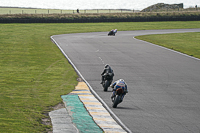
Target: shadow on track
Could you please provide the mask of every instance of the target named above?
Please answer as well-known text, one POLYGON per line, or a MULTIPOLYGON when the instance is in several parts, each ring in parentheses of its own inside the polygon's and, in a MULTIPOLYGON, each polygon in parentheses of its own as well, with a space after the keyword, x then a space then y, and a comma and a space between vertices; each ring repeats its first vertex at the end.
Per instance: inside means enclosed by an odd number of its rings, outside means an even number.
POLYGON ((142 110, 142 109, 136 106, 134 107, 123 107, 119 105, 117 108, 114 109, 120 109, 133 110, 142 110))

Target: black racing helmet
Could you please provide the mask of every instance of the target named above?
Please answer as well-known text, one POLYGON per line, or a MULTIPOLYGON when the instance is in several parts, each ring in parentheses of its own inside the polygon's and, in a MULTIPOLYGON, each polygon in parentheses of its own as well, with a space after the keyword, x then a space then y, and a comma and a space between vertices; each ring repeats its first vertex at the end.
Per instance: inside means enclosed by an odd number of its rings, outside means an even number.
POLYGON ((110 65, 108 64, 106 64, 105 67, 106 68, 110 65))

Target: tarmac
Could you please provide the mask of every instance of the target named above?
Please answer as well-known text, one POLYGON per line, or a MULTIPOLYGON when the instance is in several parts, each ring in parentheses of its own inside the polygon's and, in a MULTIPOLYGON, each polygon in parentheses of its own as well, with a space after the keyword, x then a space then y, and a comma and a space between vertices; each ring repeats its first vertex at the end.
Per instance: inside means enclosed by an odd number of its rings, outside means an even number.
POLYGON ((131 131, 145 133, 143 132, 156 133, 172 133, 176 132, 183 133, 190 133, 199 132, 200 126, 200 88, 200 66, 199 60, 194 57, 147 42, 135 39, 135 36, 143 35, 176 33, 199 32, 200 29, 164 29, 162 30, 152 30, 130 31, 119 31, 115 37, 108 37, 106 32, 98 32, 55 35, 51 37, 52 41, 57 45, 65 57, 66 57, 77 73, 89 87, 92 93, 104 106, 108 110, 110 114, 126 131, 131 133, 131 131), (116 109, 112 108, 112 105, 110 97, 111 93, 102 91, 102 87, 99 83, 101 70, 106 63, 110 64, 116 73, 113 80, 123 78, 129 86, 129 92, 122 103, 116 109))
POLYGON ((61 98, 62 98, 65 105, 65 108, 63 108, 49 112, 49 116, 50 116, 53 128, 53 133, 103 133, 101 132, 110 133, 126 133, 126 131, 113 119, 109 113, 104 107, 95 97, 90 91, 88 87, 85 82, 79 82, 74 91, 73 91, 67 95, 62 95, 61 98))

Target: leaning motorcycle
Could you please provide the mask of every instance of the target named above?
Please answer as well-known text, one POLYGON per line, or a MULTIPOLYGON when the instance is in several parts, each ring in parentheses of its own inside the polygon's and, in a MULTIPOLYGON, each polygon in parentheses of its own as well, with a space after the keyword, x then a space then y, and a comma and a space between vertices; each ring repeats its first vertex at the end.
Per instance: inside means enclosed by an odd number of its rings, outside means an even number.
POLYGON ((104 79, 102 85, 104 89, 104 91, 107 91, 109 86, 111 85, 112 81, 112 73, 105 73, 104 75, 104 79))
POLYGON ((111 35, 115 36, 115 33, 111 30, 110 32, 109 30, 108 36, 112 36, 111 35))
POLYGON ((115 95, 112 100, 113 104, 112 105, 113 108, 116 108, 118 104, 122 102, 122 97, 124 93, 123 89, 122 88, 118 88, 115 93, 115 95))

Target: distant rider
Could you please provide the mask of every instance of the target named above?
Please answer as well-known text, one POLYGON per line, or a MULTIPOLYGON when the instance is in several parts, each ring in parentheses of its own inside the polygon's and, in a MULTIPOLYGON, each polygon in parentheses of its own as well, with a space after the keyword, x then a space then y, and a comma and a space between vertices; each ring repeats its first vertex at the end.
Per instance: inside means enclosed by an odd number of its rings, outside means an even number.
POLYGON ((117 33, 117 29, 116 29, 114 30, 113 31, 114 35, 117 33))
MULTIPOLYGON (((102 80, 100 84, 102 84, 106 77, 108 79, 106 80, 113 80, 114 74, 113 70, 111 68, 108 64, 106 64, 102 73, 101 72, 102 80)), ((112 82, 113 81, 111 81, 111 82, 112 82)))
POLYGON ((116 90, 119 88, 122 88, 124 92, 122 96, 122 98, 120 102, 122 102, 123 99, 126 94, 127 93, 128 93, 127 85, 125 81, 122 79, 120 79, 116 81, 110 86, 113 88, 114 88, 113 91, 111 98, 112 100, 114 96, 115 97, 116 90))
POLYGON ((110 34, 115 36, 116 32, 117 34, 117 29, 114 30, 113 28, 110 32, 112 33, 110 34))

